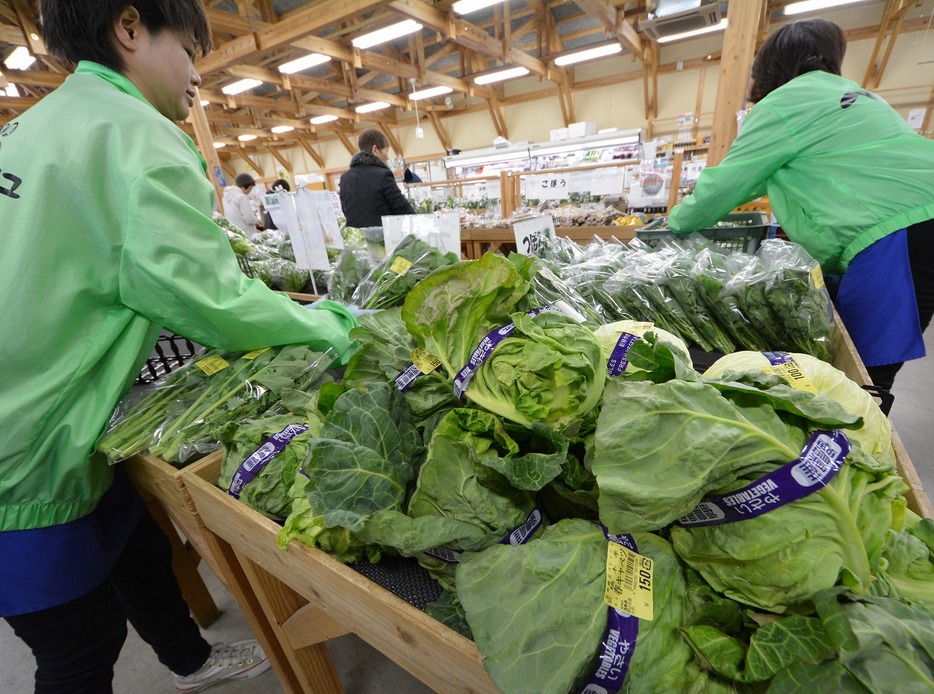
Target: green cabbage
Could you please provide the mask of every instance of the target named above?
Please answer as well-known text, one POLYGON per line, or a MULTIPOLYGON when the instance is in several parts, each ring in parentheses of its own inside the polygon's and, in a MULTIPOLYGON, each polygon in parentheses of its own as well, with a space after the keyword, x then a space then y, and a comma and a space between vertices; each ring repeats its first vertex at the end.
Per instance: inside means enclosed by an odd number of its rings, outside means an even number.
POLYGON ((419 345, 439 358, 451 378, 455 377, 487 334, 510 322, 515 323, 515 331, 494 349, 489 359, 478 368, 465 393, 468 399, 493 413, 526 426, 538 422, 560 429, 579 424, 599 403, 606 377, 606 368, 599 343, 589 329, 554 311, 544 311, 533 317, 525 312, 534 307, 534 296, 529 285, 504 257, 487 252, 480 260, 463 262, 438 270, 415 287, 405 301, 402 315, 408 329, 419 345))
MULTIPOLYGON (((789 353, 805 377, 814 386, 814 391, 835 400, 850 413, 862 417, 864 426, 847 432, 848 437, 858 442, 864 451, 884 462, 894 463, 895 457, 891 441, 891 428, 888 420, 876 404, 869 393, 849 378, 844 372, 817 358, 803 353, 789 353)), ((763 371, 769 372, 772 366, 770 361, 760 352, 742 351, 726 355, 718 360, 705 371, 704 377, 732 381, 727 372, 763 371)))

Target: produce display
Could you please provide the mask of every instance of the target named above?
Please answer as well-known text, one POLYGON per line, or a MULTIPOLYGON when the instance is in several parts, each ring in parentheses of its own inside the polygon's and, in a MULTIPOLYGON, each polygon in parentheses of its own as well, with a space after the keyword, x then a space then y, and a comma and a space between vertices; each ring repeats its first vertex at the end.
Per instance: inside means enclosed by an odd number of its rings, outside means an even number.
POLYGON ((225 230, 232 248, 241 260, 241 265, 250 275, 259 279, 272 289, 291 292, 302 292, 311 280, 310 271, 299 268, 295 261, 294 250, 287 234, 278 230, 269 230, 257 233, 249 237, 241 230, 222 217, 217 216, 214 221, 225 230))
POLYGON ((285 551, 293 540, 322 549, 345 563, 376 561, 388 553, 414 557, 445 591, 427 611, 475 641, 491 679, 504 693, 657 692, 932 691, 934 677, 934 523, 906 510, 906 485, 896 472, 889 425, 869 394, 829 363, 829 304, 812 260, 791 243, 766 241, 757 256, 724 253, 698 238, 662 245, 554 241, 541 259, 491 254, 469 262, 446 256, 410 237, 356 282, 351 301, 368 309, 350 335, 359 345, 343 372, 331 371, 329 357, 295 346, 226 357, 228 367, 210 376, 196 363, 169 376, 142 400, 120 406, 100 448, 115 460, 141 450, 182 458, 182 451, 225 447, 219 487, 282 525, 278 543, 285 551), (689 345, 727 353, 702 374, 693 365, 689 345))
POLYGON ((566 239, 554 239, 544 257, 556 266, 561 277, 591 302, 607 321, 622 319, 653 322, 706 352, 728 353, 738 349, 798 351, 829 361, 832 305, 818 265, 800 246, 776 239, 764 241, 755 255, 725 251, 702 236, 694 235, 650 247, 637 239, 627 244, 596 241, 583 248, 566 239))

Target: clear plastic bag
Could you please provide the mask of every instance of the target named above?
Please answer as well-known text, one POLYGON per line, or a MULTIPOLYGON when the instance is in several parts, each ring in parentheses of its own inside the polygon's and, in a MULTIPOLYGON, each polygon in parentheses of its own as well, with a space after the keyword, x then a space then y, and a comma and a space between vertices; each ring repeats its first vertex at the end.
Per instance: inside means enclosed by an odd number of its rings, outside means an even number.
POLYGON ((311 371, 328 369, 333 361, 333 354, 316 352, 299 344, 244 353, 209 352, 146 389, 142 397, 117 406, 107 431, 98 443, 98 448, 113 463, 143 451, 180 466, 195 456, 206 454, 220 446, 215 432, 229 421, 254 416, 276 404, 285 390, 292 387, 311 371))
POLYGON ((768 274, 766 297, 775 314, 780 320, 790 343, 787 349, 806 353, 828 362, 832 360, 831 337, 833 314, 832 302, 824 282, 819 264, 800 245, 777 239, 765 240, 757 253, 768 274))
POLYGON ((401 306, 409 292, 417 283, 438 268, 460 262, 458 256, 452 253, 443 253, 410 234, 400 242, 392 253, 374 266, 353 292, 352 303, 364 309, 383 309, 401 306))

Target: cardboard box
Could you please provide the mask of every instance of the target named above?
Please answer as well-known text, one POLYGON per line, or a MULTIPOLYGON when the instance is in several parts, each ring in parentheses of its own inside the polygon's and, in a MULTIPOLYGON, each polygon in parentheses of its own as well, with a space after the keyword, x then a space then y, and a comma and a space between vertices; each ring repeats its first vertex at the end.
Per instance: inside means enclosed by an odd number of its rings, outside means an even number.
POLYGON ((584 121, 580 122, 572 123, 568 126, 568 138, 576 138, 588 136, 596 134, 597 130, 596 122, 589 122, 584 121))

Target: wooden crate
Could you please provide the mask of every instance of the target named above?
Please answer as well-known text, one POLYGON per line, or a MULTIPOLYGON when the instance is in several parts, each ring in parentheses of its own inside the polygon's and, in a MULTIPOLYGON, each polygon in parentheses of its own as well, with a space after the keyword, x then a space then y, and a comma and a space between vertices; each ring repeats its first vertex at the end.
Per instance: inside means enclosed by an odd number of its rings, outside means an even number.
MULTIPOLYGON (((163 528, 173 545, 173 566, 184 596, 197 622, 203 627, 210 625, 218 616, 218 610, 197 569, 199 559, 203 559, 229 591, 241 610, 254 635, 263 647, 285 691, 291 694, 311 693, 322 694, 340 691, 339 681, 328 653, 321 647, 303 652, 300 657, 282 647, 282 641, 267 617, 268 604, 259 600, 252 586, 251 580, 230 548, 207 529, 197 510, 187 487, 184 471, 148 453, 142 453, 123 462, 132 480, 146 500, 150 511, 163 528), (316 689, 307 682, 307 676, 327 684, 331 689, 316 689), (181 541, 175 527, 182 532, 191 544, 188 548, 181 541)), ((218 472, 223 452, 218 450, 202 459, 209 464, 214 463, 218 472)))
MULTIPOLYGON (((268 610, 267 615, 286 649, 306 650, 310 645, 351 631, 430 687, 440 692, 469 692, 473 694, 493 694, 499 691, 488 677, 475 644, 326 553, 293 541, 285 552, 275 544, 279 525, 226 494, 215 485, 220 473, 220 459, 206 459, 185 469, 186 485, 207 528, 231 546, 268 610)), ((341 689, 320 688, 306 691, 336 692, 341 689)))

